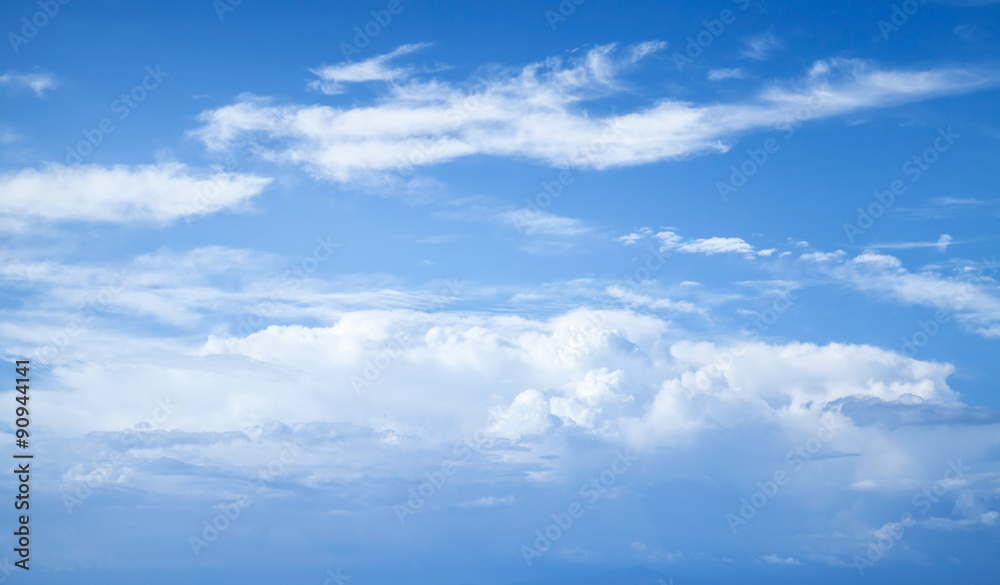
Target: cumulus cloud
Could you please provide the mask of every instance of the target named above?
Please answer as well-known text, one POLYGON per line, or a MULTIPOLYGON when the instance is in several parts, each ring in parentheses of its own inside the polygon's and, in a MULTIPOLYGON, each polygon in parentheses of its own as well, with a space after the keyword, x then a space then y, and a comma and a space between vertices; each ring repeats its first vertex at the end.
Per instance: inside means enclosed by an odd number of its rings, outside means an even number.
POLYGON ((413 50, 414 44, 362 63, 317 70, 319 87, 338 93, 348 81, 375 79, 390 82, 386 92, 371 105, 352 107, 280 103, 273 98, 243 95, 235 103, 200 114, 203 125, 193 133, 212 149, 228 149, 247 133, 264 132, 277 143, 259 154, 268 159, 302 166, 316 177, 344 182, 384 173, 392 181, 406 180, 416 168, 478 155, 526 159, 557 167, 605 169, 726 151, 741 133, 777 125, 794 115, 814 119, 853 113, 859 110, 971 91, 996 83, 996 75, 982 71, 948 68, 915 70, 885 69, 861 60, 834 59, 815 63, 807 74, 797 79, 772 82, 743 100, 726 103, 696 103, 663 98, 625 113, 600 115, 587 111, 587 105, 622 91, 627 87, 619 77, 661 46, 654 43, 622 49, 609 45, 595 47, 586 52, 517 68, 498 68, 465 84, 436 79, 416 79, 402 67, 390 67, 386 61, 413 50))
POLYGON ((239 207, 263 191, 272 179, 249 174, 203 171, 194 170, 181 163, 161 163, 141 166, 60 165, 54 164, 39 169, 29 168, 0 175, 0 188, 4 193, 0 206, 0 218, 11 226, 22 225, 29 220, 54 222, 69 221, 122 222, 141 221, 163 223, 239 207))
MULTIPOLYGON (((86 437, 67 452, 54 453, 65 489, 103 477, 97 491, 120 487, 178 498, 217 501, 237 479, 270 462, 286 443, 303 446, 301 458, 288 467, 275 491, 302 490, 335 495, 322 506, 392 516, 388 507, 466 444, 466 436, 485 438, 453 476, 434 504, 464 514, 514 510, 534 486, 563 481, 572 489, 604 468, 594 464, 594 454, 624 450, 641 457, 633 490, 680 476, 748 489, 827 420, 835 421, 836 434, 813 464, 825 470, 820 480, 799 476, 784 494, 792 508, 804 501, 832 501, 858 484, 905 491, 930 474, 958 441, 970 447, 962 455, 979 462, 996 448, 997 413, 964 406, 948 385, 954 366, 909 358, 892 351, 864 345, 748 342, 739 338, 702 341, 662 317, 625 310, 574 309, 541 318, 468 311, 420 311, 415 296, 404 309, 379 306, 378 294, 366 296, 367 308, 317 309, 338 289, 313 291, 305 284, 274 310, 299 321, 245 331, 227 317, 171 337, 147 338, 116 330, 100 320, 85 323, 48 366, 51 389, 32 397, 61 435, 86 437), (127 450, 125 464, 97 473, 89 455, 119 443, 118 432, 150 418, 159 401, 177 406, 168 419, 143 436, 142 445, 127 450), (122 382, 139 390, 121 395, 122 382), (182 489, 171 478, 187 476, 182 489), (883 476, 891 468, 894 485, 883 476)), ((203 249, 184 254, 157 252, 129 264, 138 288, 189 307, 212 306, 214 315, 230 303, 253 304, 271 291, 256 280, 237 291, 214 291, 217 280, 231 281, 246 264, 278 271, 283 263, 245 250, 203 249)), ((60 266, 25 261, 9 263, 1 264, 11 277, 54 286, 62 274, 60 266)), ((22 339, 10 352, 30 356, 33 345, 49 344, 52 331, 7 320, 2 331, 22 339)), ((63 275, 76 289, 94 289, 100 278, 80 267, 63 275)), ((990 510, 972 507, 957 520, 988 519, 990 510)), ((115 311, 129 311, 128 305, 112 301, 115 311)))

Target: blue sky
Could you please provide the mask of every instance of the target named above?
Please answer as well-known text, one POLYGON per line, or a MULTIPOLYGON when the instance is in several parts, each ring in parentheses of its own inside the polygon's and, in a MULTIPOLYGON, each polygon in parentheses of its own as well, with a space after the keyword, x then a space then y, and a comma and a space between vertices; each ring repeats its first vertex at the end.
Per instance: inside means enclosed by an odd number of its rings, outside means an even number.
MULTIPOLYGON (((462 3, 401 0, 349 3, 180 0, 171 4, 7 1, 0 10, 0 344, 7 360, 32 359, 32 574, 37 582, 441 584, 590 583, 996 582, 1000 510, 1000 401, 996 393, 1000 323, 996 171, 1000 158, 1000 5, 990 0, 795 3, 774 1, 462 3)), ((10 544, 0 579, 22 579, 10 544)), ((13 416, 3 430, 13 446, 13 416)))

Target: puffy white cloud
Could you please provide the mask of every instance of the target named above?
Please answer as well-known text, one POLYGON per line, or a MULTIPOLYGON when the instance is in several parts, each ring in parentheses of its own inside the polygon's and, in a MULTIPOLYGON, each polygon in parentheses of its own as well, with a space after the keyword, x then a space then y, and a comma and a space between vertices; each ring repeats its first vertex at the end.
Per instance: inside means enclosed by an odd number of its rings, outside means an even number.
POLYGON ((606 368, 589 371, 582 381, 563 395, 552 397, 549 402, 552 414, 585 428, 594 429, 600 418, 607 418, 606 408, 618 402, 632 402, 635 398, 631 395, 621 394, 616 391, 621 387, 624 372, 620 370, 610 371, 606 368))
POLYGON ((775 251, 774 249, 758 250, 741 238, 733 237, 715 237, 686 240, 678 234, 672 231, 667 230, 655 234, 655 238, 661 242, 660 251, 672 250, 684 253, 710 255, 728 253, 739 253, 751 257, 755 255, 760 256, 769 256, 775 251))
POLYGON ((0 203, 0 219, 10 226, 22 226, 31 221, 78 221, 123 222, 141 221, 163 223, 240 207, 257 195, 270 183, 271 179, 249 174, 202 171, 195 171, 180 163, 161 163, 152 165, 132 166, 119 165, 108 167, 93 165, 66 166, 55 164, 38 169, 28 168, 0 175, 0 189, 5 194, 0 203))
MULTIPOLYGON (((594 459, 623 449, 641 460, 617 491, 682 479, 743 491, 784 465, 784 457, 830 425, 833 437, 783 491, 783 504, 761 515, 815 509, 834 519, 836 507, 862 497, 898 495, 905 506, 922 482, 936 479, 957 445, 963 445, 962 457, 988 477, 1000 419, 994 409, 966 407, 947 384, 954 366, 909 358, 892 351, 864 345, 758 342, 682 330, 665 318, 627 310, 601 311, 577 309, 546 317, 480 312, 416 310, 433 298, 377 281, 356 292, 341 283, 305 282, 280 305, 288 320, 256 331, 241 331, 229 315, 268 296, 272 279, 265 274, 220 291, 217 281, 237 281, 242 265, 267 273, 284 270, 287 261, 246 250, 203 248, 180 254, 166 250, 138 257, 126 266, 136 289, 153 293, 141 306, 112 300, 113 309, 131 315, 158 304, 196 314, 208 306, 217 319, 179 320, 185 332, 174 337, 144 338, 100 319, 88 322, 50 363, 34 400, 61 437, 85 437, 49 454, 67 491, 87 480, 101 482, 97 490, 125 488, 174 498, 213 501, 238 491, 237 479, 271 462, 287 443, 302 446, 302 456, 287 467, 273 493, 284 495, 300 490, 336 494, 322 506, 351 510, 351 515, 382 514, 444 461, 454 460, 468 437, 484 437, 434 502, 457 514, 515 511, 533 492, 563 481, 572 489, 596 472, 594 459), (92 454, 120 448, 119 432, 142 421, 154 422, 140 444, 126 449, 125 462, 107 470, 94 465, 92 454), (161 419, 160 403, 171 406, 170 416, 161 419)), ((84 297, 102 284, 102 271, 7 256, 3 276, 53 292, 40 307, 47 313, 80 300, 65 291, 77 288, 84 297)), ((964 533, 989 527, 995 476, 975 481, 949 484, 948 499, 975 495, 951 514, 936 510, 927 527, 964 533)), ((7 352, 29 356, 33 344, 49 343, 50 330, 8 320, 0 323, 0 335, 20 341, 7 352)), ((862 261, 840 261, 854 269, 894 273, 901 269, 890 257, 869 253, 862 261)), ((847 541, 860 547, 891 514, 856 528, 829 551, 840 555, 847 541)), ((792 280, 741 282, 762 289, 788 289, 792 280)), ((727 502, 699 511, 721 522, 727 502)), ((782 549, 780 558, 810 559, 806 551, 782 549)), ((674 547, 649 540, 650 557, 674 547)))

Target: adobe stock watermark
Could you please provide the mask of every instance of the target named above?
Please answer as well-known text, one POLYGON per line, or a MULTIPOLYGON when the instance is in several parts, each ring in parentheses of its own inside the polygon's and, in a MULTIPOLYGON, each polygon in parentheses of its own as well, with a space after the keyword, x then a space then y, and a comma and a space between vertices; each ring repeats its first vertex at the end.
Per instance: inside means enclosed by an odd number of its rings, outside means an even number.
POLYGON ((904 0, 898 5, 893 3, 889 20, 881 19, 876 23, 878 27, 883 40, 889 40, 890 33, 898 31, 903 26, 909 22, 910 18, 918 12, 922 4, 926 4, 927 0, 904 0))
POLYGON ((80 506, 93 495, 94 491, 110 479, 115 471, 123 466, 126 453, 132 448, 137 446, 146 441, 146 437, 153 431, 163 428, 163 424, 172 416, 179 406, 171 402, 170 396, 155 400, 156 405, 148 418, 123 431, 118 438, 122 446, 121 451, 115 451, 91 471, 78 480, 79 484, 72 493, 64 493, 61 498, 67 513, 72 515, 75 508, 80 506))
POLYGON ((354 27, 355 35, 351 44, 342 41, 339 46, 345 59, 350 61, 353 56, 361 54, 362 50, 370 45, 372 41, 391 24, 393 17, 402 13, 405 8, 401 0, 389 0, 384 9, 378 10, 371 10, 369 13, 372 18, 363 25, 354 27))
MULTIPOLYGON (((117 114, 118 121, 123 121, 146 100, 151 92, 158 88, 164 79, 169 77, 169 73, 163 72, 158 63, 155 67, 149 66, 144 69, 146 73, 141 82, 112 101, 109 106, 112 113, 117 114)), ((94 128, 80 130, 85 138, 75 145, 66 147, 67 154, 65 160, 66 168, 80 163, 94 151, 103 141, 109 135, 115 131, 116 127, 114 120, 110 117, 103 117, 94 128)))
POLYGON ((38 0, 37 5, 40 9, 29 16, 22 17, 21 22, 20 35, 15 32, 8 32, 7 38, 15 54, 20 53, 20 47, 27 44, 39 34, 61 11, 61 7, 66 5, 72 0, 38 0))
MULTIPOLYGON (((188 542, 195 556, 199 557, 203 551, 220 538, 253 502, 253 498, 246 494, 242 494, 230 502, 225 502, 212 507, 220 512, 209 519, 203 521, 200 537, 196 534, 189 535, 188 542)), ((286 472, 288 466, 295 462, 301 455, 301 445, 295 442, 289 443, 282 443, 283 449, 266 467, 262 467, 248 477, 247 482, 254 490, 253 494, 260 494, 273 482, 286 472)))
POLYGON ((215 11, 220 22, 224 21, 227 14, 235 11, 237 7, 243 4, 243 0, 213 0, 212 6, 215 11))
MULTIPOLYGON (((869 541, 865 556, 855 555, 852 560, 860 575, 864 577, 864 571, 872 567, 905 536, 906 530, 916 525, 917 521, 913 512, 907 511, 902 513, 898 522, 889 522, 873 533, 869 541)), ((959 460, 955 462, 948 460, 943 478, 915 493, 910 501, 920 515, 927 515, 930 511, 933 503, 937 503, 948 492, 948 484, 954 480, 963 478, 971 468, 963 466, 959 460)))
POLYGON ((346 581, 350 579, 349 575, 342 574, 340 566, 338 567, 335 574, 332 570, 328 570, 324 573, 327 576, 322 585, 345 585, 346 581))
MULTIPOLYGON (((872 194, 875 200, 866 207, 857 207, 858 215, 855 223, 844 223, 842 227, 849 242, 853 244, 856 237, 862 235, 874 225, 875 221, 884 215, 887 211, 893 207, 898 198, 907 192, 907 187, 902 179, 895 179, 889 185, 888 189, 881 191, 877 190, 872 194)), ((913 156, 901 165, 899 172, 909 178, 910 183, 915 183, 940 160, 942 154, 948 151, 962 135, 953 131, 951 125, 946 128, 937 128, 937 135, 930 146, 913 156)))
POLYGON ((821 419, 821 424, 815 436, 788 452, 785 457, 786 467, 777 469, 769 478, 756 483, 758 490, 748 497, 739 498, 740 507, 736 513, 727 513, 724 517, 733 535, 737 535, 739 529, 745 526, 774 498, 779 494, 781 488, 789 483, 793 475, 801 471, 817 452, 822 450, 824 444, 832 440, 840 429, 840 424, 831 413, 825 413, 821 419))
MULTIPOLYGON (((360 374, 351 375, 350 381, 356 395, 360 396, 362 389, 371 386, 384 372, 388 370, 404 350, 403 344, 408 340, 404 334, 398 333, 392 339, 382 350, 372 358, 366 360, 360 374)), ((426 312, 442 308, 459 296, 462 287, 458 281, 447 281, 440 292, 429 305, 418 313, 420 321, 424 323, 431 323, 426 312)))
MULTIPOLYGON (((725 31, 727 27, 735 22, 738 13, 728 8, 721 10, 715 19, 702 21, 703 30, 686 38, 687 43, 684 54, 675 51, 671 56, 678 71, 683 72, 685 67, 694 63, 696 59, 700 58, 704 53, 725 31)), ((730 0, 738 5, 740 13, 744 11, 751 5, 751 0, 730 0)))
POLYGON ((545 11, 544 15, 552 31, 557 30, 557 25, 567 21, 569 17, 575 14, 577 7, 585 3, 587 0, 561 0, 555 10, 549 9, 545 11))
MULTIPOLYGON (((522 544, 520 551, 527 565, 531 566, 534 560, 542 557, 573 525, 575 520, 579 520, 585 514, 586 509, 580 501, 573 501, 563 510, 550 515, 552 522, 543 529, 534 531, 535 539, 532 546, 522 544)), ((632 455, 626 452, 617 451, 609 467, 597 476, 591 478, 581 486, 578 493, 581 499, 585 499, 588 506, 592 506, 612 488, 618 481, 619 477, 629 470, 638 459, 638 455, 632 455)))

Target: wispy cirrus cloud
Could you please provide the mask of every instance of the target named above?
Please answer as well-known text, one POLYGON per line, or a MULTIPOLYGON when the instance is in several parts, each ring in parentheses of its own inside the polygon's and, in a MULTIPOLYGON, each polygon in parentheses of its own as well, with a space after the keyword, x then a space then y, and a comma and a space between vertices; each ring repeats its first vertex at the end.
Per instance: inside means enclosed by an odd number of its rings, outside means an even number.
POLYGON ((202 126, 192 132, 212 150, 224 150, 238 143, 242 135, 264 131, 276 144, 259 154, 270 160, 302 166, 317 178, 347 182, 393 172, 408 177, 414 168, 480 155, 524 159, 558 167, 602 169, 678 159, 713 152, 723 152, 743 133, 780 124, 808 104, 806 121, 973 90, 997 84, 1000 76, 989 70, 952 68, 886 69, 862 60, 835 59, 816 62, 803 77, 769 82, 741 101, 696 103, 664 97, 628 112, 602 115, 588 112, 587 105, 620 93, 624 87, 619 76, 662 47, 654 42, 622 49, 609 44, 584 52, 515 68, 495 69, 487 76, 466 83, 414 78, 406 68, 389 66, 387 60, 409 52, 420 45, 407 45, 397 51, 364 62, 317 70, 329 92, 341 92, 348 81, 377 80, 389 82, 385 93, 368 106, 336 107, 320 104, 282 104, 271 98, 244 94, 235 103, 201 113, 202 126))
POLYGON ((390 53, 356 63, 349 63, 332 66, 326 66, 316 69, 310 69, 320 80, 311 82, 310 87, 317 89, 328 95, 336 95, 345 92, 344 84, 371 81, 396 82, 409 77, 412 72, 411 68, 392 67, 388 63, 396 57, 414 52, 431 45, 428 43, 413 44, 403 45, 390 53))
POLYGON ((933 242, 922 241, 912 242, 897 242, 877 244, 871 244, 865 247, 873 250, 882 249, 902 249, 933 248, 942 253, 946 251, 949 246, 960 242, 955 242, 950 234, 942 234, 937 241, 933 242))
POLYGON ((800 259, 816 266, 823 273, 860 291, 884 296, 897 302, 943 310, 954 316, 969 329, 984 337, 1000 337, 1000 297, 997 293, 996 284, 1000 269, 995 257, 964 263, 964 268, 953 275, 944 274, 938 269, 930 267, 914 272, 906 269, 896 256, 867 251, 852 258, 839 250, 833 253, 815 252, 801 255, 800 259))
POLYGON ((716 69, 710 70, 707 76, 708 79, 714 81, 729 79, 745 79, 747 75, 745 70, 741 68, 724 68, 722 69, 716 69))
POLYGON ((776 50, 783 48, 783 44, 773 33, 773 31, 768 31, 759 35, 744 39, 745 50, 741 53, 745 57, 757 60, 765 60, 776 50))

